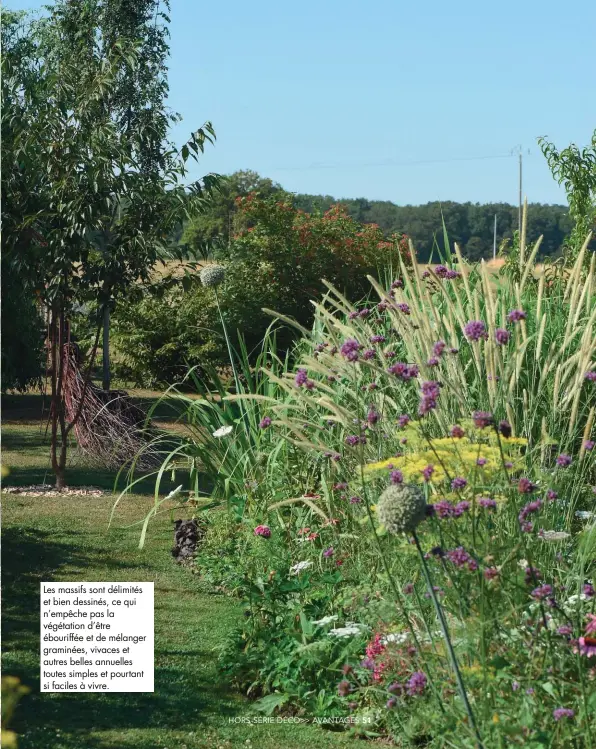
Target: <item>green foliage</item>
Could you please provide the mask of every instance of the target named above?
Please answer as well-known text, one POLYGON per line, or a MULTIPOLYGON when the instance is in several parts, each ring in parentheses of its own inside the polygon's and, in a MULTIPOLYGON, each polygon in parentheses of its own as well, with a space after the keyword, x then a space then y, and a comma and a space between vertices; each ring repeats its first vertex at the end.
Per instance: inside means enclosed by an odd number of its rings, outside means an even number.
MULTIPOLYGON (((260 348, 263 337, 271 322, 271 314, 263 310, 273 309, 305 326, 312 325, 314 311, 311 299, 321 298, 326 288, 321 279, 326 278, 357 299, 367 290, 366 273, 378 274, 397 267, 400 257, 408 258, 407 239, 396 236, 387 242, 378 228, 360 225, 338 207, 315 217, 293 209, 290 203, 273 197, 262 200, 251 193, 237 199, 237 209, 242 220, 250 226, 237 234, 222 254, 225 259, 226 277, 217 292, 223 320, 233 342, 237 341, 240 332, 253 361, 260 348)), ((229 356, 213 290, 202 286, 195 275, 175 285, 159 299, 148 294, 138 301, 117 308, 114 315, 114 372, 121 378, 145 385, 178 381, 187 366, 227 366, 229 356)), ((288 350, 296 336, 293 327, 279 330, 277 341, 280 349, 288 350)))
POLYGON ((553 176, 559 184, 564 186, 568 198, 570 215, 574 222, 573 230, 569 240, 569 246, 572 250, 571 259, 575 259, 589 231, 593 231, 596 223, 596 131, 595 129, 590 145, 582 149, 573 144, 560 151, 545 136, 538 139, 539 143, 553 176))
POLYGON ((40 386, 44 369, 44 325, 37 305, 33 296, 23 282, 3 259, 1 280, 2 316, 1 322, 2 328, 1 368, 2 376, 2 391, 13 390, 23 391, 31 387, 40 386))
POLYGON ((280 185, 260 176, 251 170, 236 172, 222 179, 217 190, 212 193, 198 212, 185 226, 180 242, 183 249, 195 256, 208 257, 222 255, 235 233, 251 225, 239 210, 236 201, 238 197, 244 197, 253 193, 264 199, 276 195, 281 197, 285 194, 280 185), (213 253, 214 245, 218 248, 213 253))
MULTIPOLYGON (((262 198, 277 196, 281 200, 290 200, 295 208, 310 214, 323 213, 338 203, 344 207, 350 217, 360 224, 377 224, 386 238, 395 232, 412 237, 419 261, 428 262, 432 256, 437 263, 437 256, 433 255, 434 237, 442 235, 443 220, 452 241, 458 243, 465 257, 472 261, 492 257, 493 245, 494 218, 497 214, 497 243, 512 239, 517 226, 518 206, 501 203, 490 204, 456 203, 452 201, 434 202, 418 206, 399 206, 389 201, 371 201, 364 198, 352 199, 340 199, 324 195, 290 194, 279 185, 252 172, 238 172, 225 178, 226 189, 206 203, 198 216, 186 225, 182 245, 205 256, 210 244, 217 241, 224 250, 232 235, 253 225, 238 211, 233 199, 255 192, 262 198)), ((528 242, 535 242, 540 235, 544 236, 539 257, 556 256, 560 251, 566 238, 573 226, 567 207, 555 205, 530 204, 528 208, 527 228, 528 242)))

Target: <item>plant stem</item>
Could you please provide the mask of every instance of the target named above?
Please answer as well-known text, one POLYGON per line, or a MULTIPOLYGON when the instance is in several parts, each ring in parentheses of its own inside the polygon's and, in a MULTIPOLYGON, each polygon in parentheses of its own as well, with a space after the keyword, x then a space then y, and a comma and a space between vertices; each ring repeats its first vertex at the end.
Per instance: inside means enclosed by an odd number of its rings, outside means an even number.
POLYGON ((462 699, 472 728, 476 738, 478 749, 484 749, 484 747, 467 694, 465 687, 459 668, 448 630, 447 623, 433 587, 429 569, 426 563, 416 532, 413 530, 413 536, 420 558, 429 593, 433 602, 443 635, 460 694, 462 699))

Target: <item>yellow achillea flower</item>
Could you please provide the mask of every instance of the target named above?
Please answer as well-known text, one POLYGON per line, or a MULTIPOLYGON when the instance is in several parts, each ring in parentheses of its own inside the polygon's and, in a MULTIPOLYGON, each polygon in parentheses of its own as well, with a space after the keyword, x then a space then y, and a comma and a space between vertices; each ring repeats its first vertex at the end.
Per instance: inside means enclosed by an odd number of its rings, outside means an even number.
MULTIPOLYGON (((373 473, 393 468, 401 471, 406 482, 423 480, 422 471, 431 463, 434 468, 431 481, 438 484, 448 476, 470 476, 474 471, 482 482, 488 482, 502 470, 502 459, 496 434, 470 427, 464 437, 458 439, 449 437, 426 440, 420 434, 416 426, 412 425, 405 430, 400 431, 400 435, 407 433, 406 453, 399 457, 394 457, 366 465, 364 469, 365 473, 373 473), (473 441, 468 435, 470 431, 477 441, 473 441)), ((513 469, 521 465, 521 448, 527 444, 527 439, 512 437, 508 439, 501 438, 501 445, 505 459, 512 464, 513 469)))

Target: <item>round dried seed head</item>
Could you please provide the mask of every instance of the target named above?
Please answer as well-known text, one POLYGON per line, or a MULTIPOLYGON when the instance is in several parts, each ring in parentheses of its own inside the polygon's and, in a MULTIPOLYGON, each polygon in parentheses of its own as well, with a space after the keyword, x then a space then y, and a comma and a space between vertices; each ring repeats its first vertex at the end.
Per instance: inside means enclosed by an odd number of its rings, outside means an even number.
POLYGON ((379 518, 389 533, 395 534, 412 532, 426 516, 426 501, 423 493, 417 486, 409 484, 392 484, 380 496, 377 506, 379 518))
POLYGON ((200 278, 203 285, 207 287, 215 287, 221 284, 225 278, 225 268, 220 265, 212 264, 203 268, 200 272, 200 278))

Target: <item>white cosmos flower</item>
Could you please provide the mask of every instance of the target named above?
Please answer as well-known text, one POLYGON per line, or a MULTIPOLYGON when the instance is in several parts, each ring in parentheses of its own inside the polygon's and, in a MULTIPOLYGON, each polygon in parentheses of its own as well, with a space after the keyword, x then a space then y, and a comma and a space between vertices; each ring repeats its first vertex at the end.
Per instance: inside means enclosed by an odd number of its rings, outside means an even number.
POLYGON ((321 620, 313 621, 312 624, 320 626, 324 626, 331 623, 336 621, 339 617, 336 615, 330 615, 322 618, 321 620))
POLYGON ((179 485, 179 486, 170 492, 165 498, 165 500, 170 500, 180 494, 183 488, 183 485, 179 485))
POLYGON ((386 635, 381 638, 381 643, 386 644, 391 643, 402 644, 408 640, 408 633, 404 632, 400 632, 398 633, 390 633, 386 635))
POLYGON ((556 542, 564 540, 570 538, 571 534, 567 532, 559 531, 550 530, 544 531, 541 536, 542 540, 549 542, 556 542))
POLYGON ((528 562, 526 559, 522 559, 518 561, 518 566, 522 569, 526 569, 524 568, 528 567, 528 562))
POLYGON ((302 571, 312 566, 312 562, 308 560, 297 563, 293 566, 292 566, 290 570, 291 574, 298 574, 302 571))
POLYGON ((228 425, 229 426, 223 426, 214 431, 212 434, 214 437, 219 438, 224 437, 228 435, 233 431, 233 427, 228 425))
POLYGON ((366 629, 367 629, 366 625, 358 623, 351 622, 347 622, 345 626, 329 630, 328 635, 330 636, 344 638, 355 636, 359 634, 366 629))

